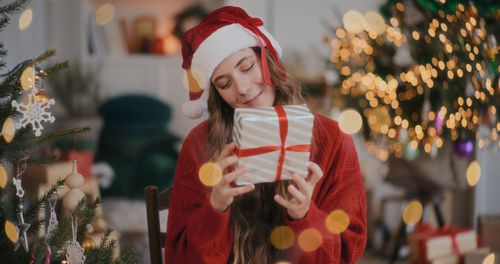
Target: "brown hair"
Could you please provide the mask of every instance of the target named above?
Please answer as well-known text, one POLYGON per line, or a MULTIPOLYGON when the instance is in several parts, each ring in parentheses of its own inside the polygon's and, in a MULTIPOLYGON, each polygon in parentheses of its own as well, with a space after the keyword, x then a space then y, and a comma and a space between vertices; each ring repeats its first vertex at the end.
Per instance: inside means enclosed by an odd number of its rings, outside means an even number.
MULTIPOLYGON (((231 214, 230 221, 234 232, 233 257, 233 263, 272 263, 280 259, 284 253, 273 247, 270 240, 270 234, 273 228, 283 224, 287 214, 286 209, 276 203, 273 198, 276 193, 288 198, 286 187, 290 182, 282 181, 277 183, 268 183, 256 184, 255 190, 235 198, 231 206, 231 214)), ((232 142, 232 133, 234 109, 224 101, 212 83, 207 100, 209 116, 208 121, 208 139, 210 143, 208 149, 209 155, 213 161, 218 157, 224 145, 232 142)), ((273 105, 299 104, 304 102, 301 93, 301 86, 289 75, 280 69, 267 49, 266 56, 272 81, 276 87, 276 97, 273 105)), ((260 48, 252 48, 256 54, 260 54, 260 48)))

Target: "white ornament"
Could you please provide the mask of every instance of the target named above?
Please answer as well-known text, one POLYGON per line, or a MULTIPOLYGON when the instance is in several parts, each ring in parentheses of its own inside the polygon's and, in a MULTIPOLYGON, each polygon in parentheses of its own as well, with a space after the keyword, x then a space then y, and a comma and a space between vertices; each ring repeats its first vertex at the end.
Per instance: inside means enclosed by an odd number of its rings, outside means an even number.
POLYGON ((34 88, 29 91, 27 103, 19 103, 15 100, 12 101, 12 106, 16 108, 16 110, 22 114, 22 118, 16 122, 16 128, 18 129, 23 128, 30 124, 35 132, 35 136, 40 136, 43 128, 42 122, 48 122, 53 123, 55 119, 50 112, 47 111, 50 106, 55 105, 55 99, 43 100, 38 100, 37 98, 38 88, 34 88))
POLYGON ((83 249, 77 241, 77 225, 76 221, 72 221, 72 236, 73 234, 72 240, 69 241, 66 247, 66 251, 68 256, 69 262, 69 263, 74 264, 84 264, 85 262, 84 250, 83 249))
POLYGON ((53 204, 49 199, 50 211, 50 216, 47 228, 47 240, 50 240, 54 232, 57 228, 58 224, 57 216, 55 211, 55 207, 57 200, 57 198, 55 198, 53 204))
POLYGON ((84 183, 84 179, 82 175, 78 173, 77 168, 77 163, 75 159, 73 162, 73 168, 72 172, 66 177, 65 181, 65 185, 68 186, 70 190, 67 192, 63 198, 63 208, 67 211, 74 211, 80 201, 85 198, 84 192, 80 189, 84 183))

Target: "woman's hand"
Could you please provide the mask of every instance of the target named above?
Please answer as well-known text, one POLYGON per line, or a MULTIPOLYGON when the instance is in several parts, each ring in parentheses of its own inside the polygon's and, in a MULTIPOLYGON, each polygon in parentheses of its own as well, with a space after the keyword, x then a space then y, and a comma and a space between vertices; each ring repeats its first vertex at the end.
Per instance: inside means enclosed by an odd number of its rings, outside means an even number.
POLYGON ((245 169, 241 167, 229 173, 226 173, 226 169, 231 165, 235 164, 238 160, 238 157, 232 154, 235 144, 233 143, 225 145, 225 146, 218 158, 216 163, 217 163, 223 172, 223 176, 219 182, 212 189, 210 198, 210 202, 213 208, 221 213, 225 211, 233 201, 235 196, 241 195, 251 191, 256 187, 252 184, 239 187, 231 187, 230 183, 235 180, 245 172, 245 169))
POLYGON ((293 183, 295 184, 290 184, 287 189, 291 195, 292 199, 288 200, 279 195, 278 194, 274 196, 275 201, 287 209, 287 212, 290 217, 296 220, 303 218, 307 213, 310 207, 313 192, 316 184, 322 178, 323 174, 322 170, 317 164, 313 162, 308 162, 308 168, 311 172, 309 176, 305 179, 301 177, 295 173, 292 175, 293 183))

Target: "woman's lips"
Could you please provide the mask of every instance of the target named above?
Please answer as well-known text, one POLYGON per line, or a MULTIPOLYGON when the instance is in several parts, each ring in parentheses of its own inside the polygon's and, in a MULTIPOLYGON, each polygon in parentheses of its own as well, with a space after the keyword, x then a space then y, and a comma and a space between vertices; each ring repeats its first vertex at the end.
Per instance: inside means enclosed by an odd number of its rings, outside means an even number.
POLYGON ((256 102, 258 98, 259 98, 263 91, 260 92, 260 93, 251 99, 245 102, 244 103, 244 104, 251 105, 256 102))

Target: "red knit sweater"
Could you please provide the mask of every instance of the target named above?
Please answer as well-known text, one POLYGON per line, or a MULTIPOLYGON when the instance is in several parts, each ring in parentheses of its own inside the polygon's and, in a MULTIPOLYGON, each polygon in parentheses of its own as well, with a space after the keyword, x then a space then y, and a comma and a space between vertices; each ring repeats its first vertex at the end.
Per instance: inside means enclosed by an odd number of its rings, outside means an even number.
MULTIPOLYGON (((290 252, 290 260, 294 263, 355 263, 364 251, 366 240, 366 204, 365 189, 361 176, 356 151, 351 137, 341 132, 336 122, 320 115, 315 115, 313 131, 313 141, 310 159, 315 162, 322 168, 324 175, 315 187, 310 208, 307 214, 303 219, 292 221, 287 220, 286 224, 293 230, 297 237, 304 229, 315 228, 322 234, 322 245, 314 252, 305 252, 299 248, 296 241, 290 252), (331 234, 325 227, 325 217, 335 209, 341 209, 349 215, 350 219, 349 227, 339 235, 331 234)), ((198 169, 208 160, 207 147, 207 121, 204 121, 193 129, 184 141, 177 166, 173 191, 170 202, 165 247, 165 263, 227 263, 233 244, 233 236, 229 221, 230 209, 221 214, 213 209, 209 201, 210 189, 203 186, 198 178, 198 169)))

